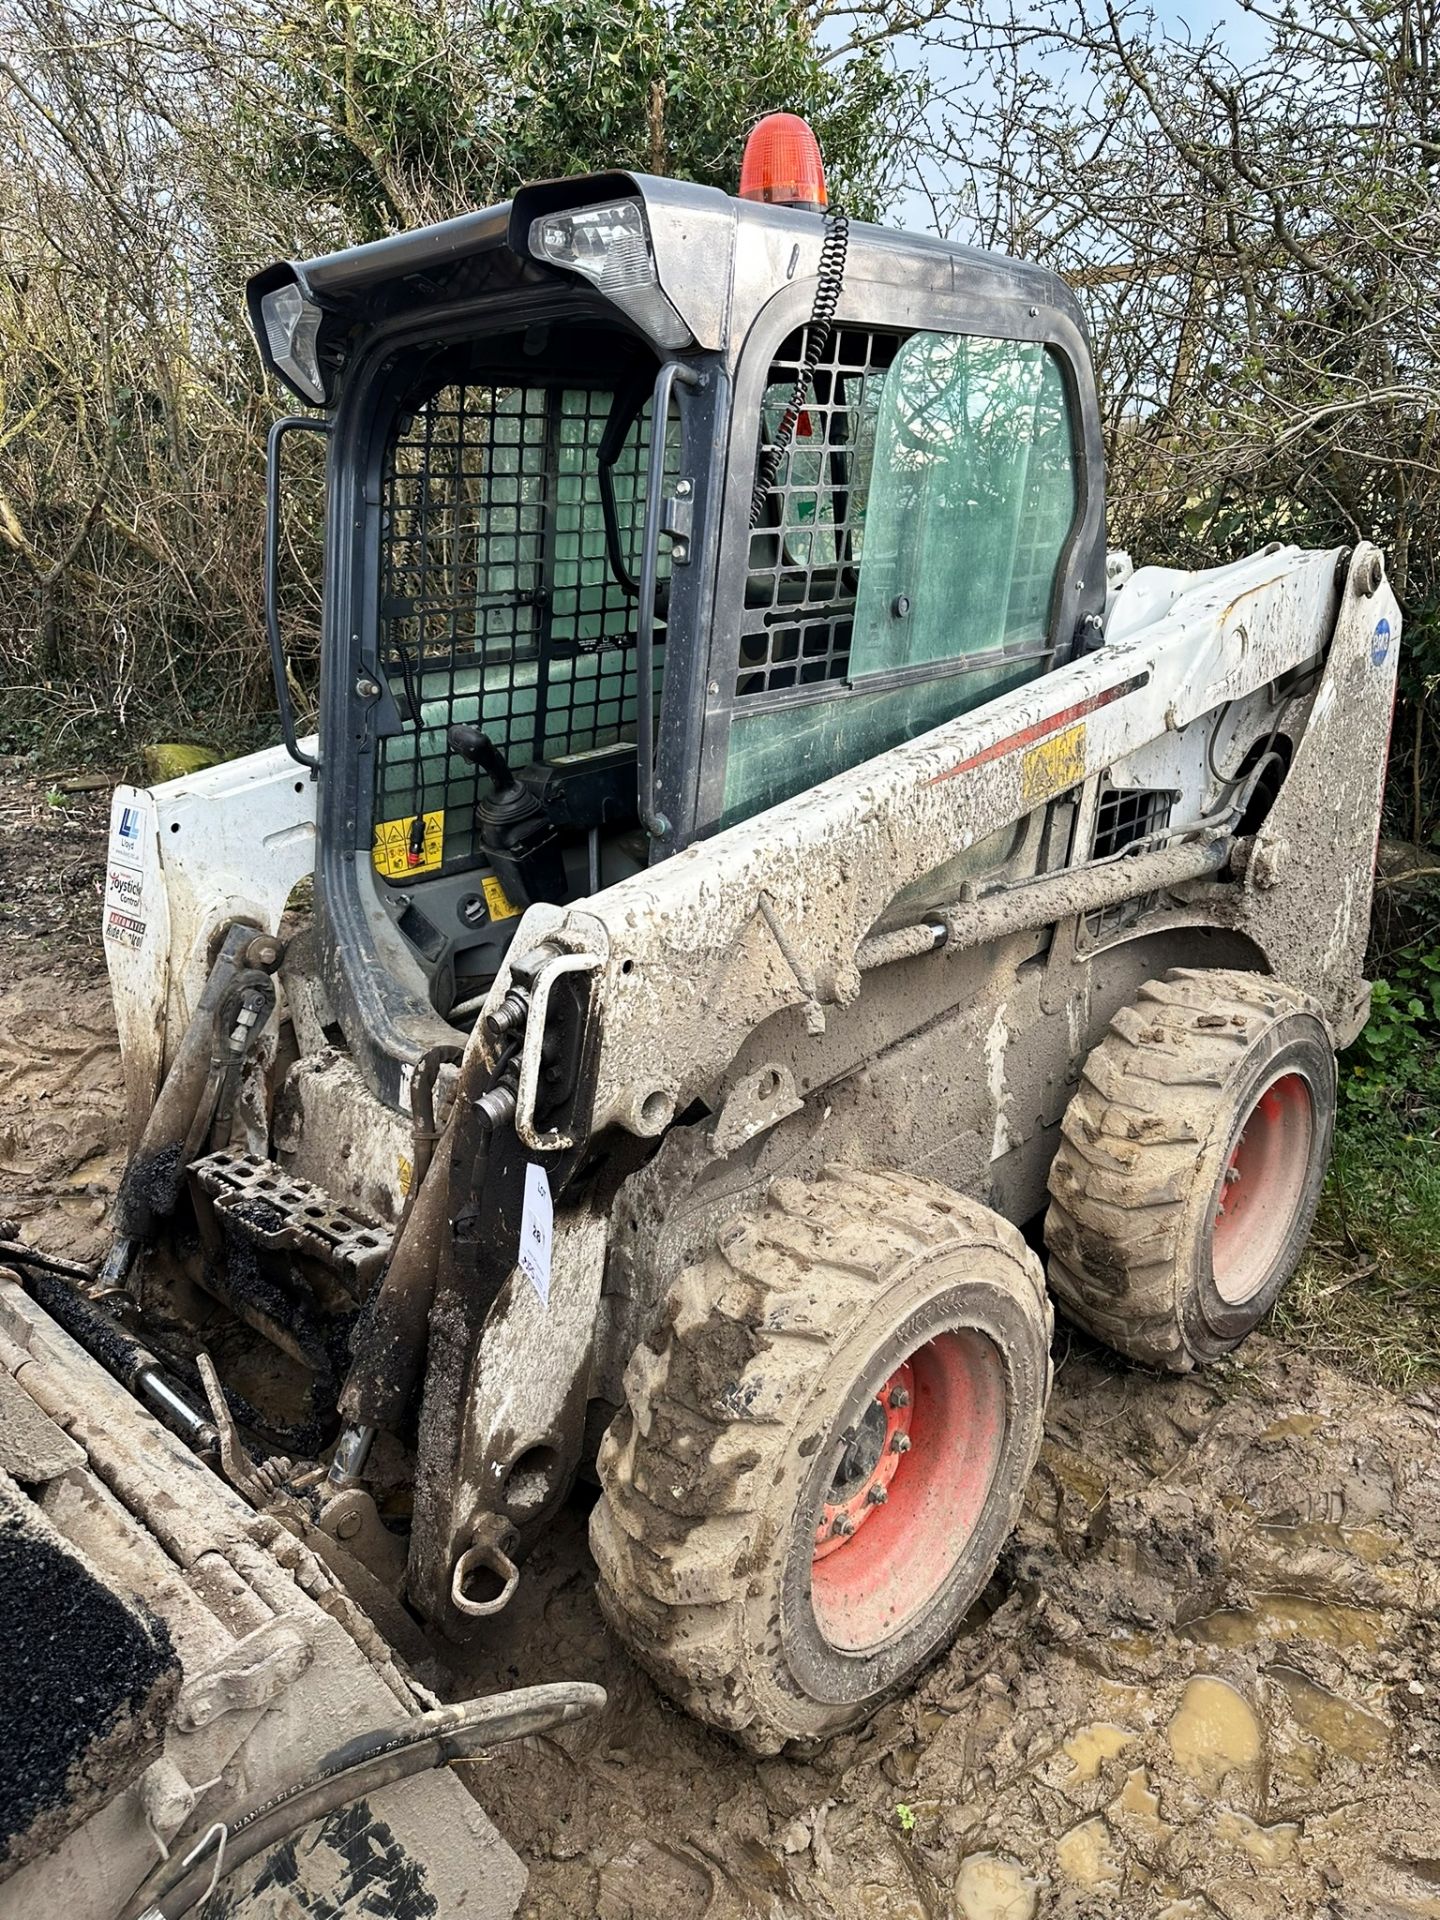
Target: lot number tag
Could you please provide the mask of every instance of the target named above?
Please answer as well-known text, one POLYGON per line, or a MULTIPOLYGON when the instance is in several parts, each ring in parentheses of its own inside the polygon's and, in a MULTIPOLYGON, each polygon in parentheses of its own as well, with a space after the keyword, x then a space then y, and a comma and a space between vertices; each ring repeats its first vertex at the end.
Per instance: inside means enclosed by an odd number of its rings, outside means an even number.
POLYGON ((545 1168, 531 1162, 526 1170, 522 1218, 519 1239, 518 1264, 534 1286, 542 1304, 548 1306, 553 1234, 553 1203, 545 1168))

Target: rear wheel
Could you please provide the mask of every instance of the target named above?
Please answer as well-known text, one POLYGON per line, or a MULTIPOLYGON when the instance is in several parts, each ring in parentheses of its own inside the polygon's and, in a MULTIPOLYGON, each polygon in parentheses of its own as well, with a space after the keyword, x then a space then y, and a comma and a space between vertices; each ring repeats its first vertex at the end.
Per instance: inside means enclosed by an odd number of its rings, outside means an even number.
POLYGON ((1144 987, 1091 1055, 1064 1119, 1062 1144, 1052 1164, 1046 1233, 1051 1287, 1071 1317, 1119 1350, 1150 1365, 1179 1370, 1233 1349, 1269 1310, 1301 1257, 1317 1206, 1333 1135, 1337 1075, 1329 1035, 1312 1001, 1271 978, 1246 973, 1174 971, 1144 987))
POLYGON ((779 1182, 762 1209, 729 1225, 714 1252, 675 1284, 661 1331, 635 1354, 626 1375, 627 1405, 608 1432, 598 1460, 603 1494, 590 1523, 604 1614, 679 1704, 762 1752, 855 1725, 908 1683, 955 1632, 989 1576, 1017 1516, 1041 1437, 1049 1379, 1050 1317, 1038 1261, 1006 1221, 929 1180, 835 1168, 813 1183, 779 1182))

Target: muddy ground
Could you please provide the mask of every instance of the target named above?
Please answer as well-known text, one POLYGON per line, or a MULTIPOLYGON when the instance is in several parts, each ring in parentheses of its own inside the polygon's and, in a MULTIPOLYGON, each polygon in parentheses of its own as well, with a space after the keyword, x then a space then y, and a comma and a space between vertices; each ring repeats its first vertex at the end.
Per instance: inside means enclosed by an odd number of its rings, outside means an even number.
MULTIPOLYGON (((467 1767, 473 1788, 532 1871, 526 1911, 537 1920, 679 1920, 840 1916, 847 1920, 1108 1920, 1440 1917, 1440 1400, 1425 1393, 1401 1402, 1263 1336, 1204 1378, 1153 1379, 1061 1328, 1047 1443, 1026 1516, 987 1599, 994 1613, 866 1731, 803 1761, 756 1761, 674 1713, 605 1633, 595 1608, 580 1499, 528 1568, 515 1604, 456 1678, 466 1691, 564 1677, 602 1680, 611 1704, 595 1724, 467 1767)), ((0 794, 0 1213, 19 1217, 27 1237, 83 1258, 97 1254, 120 1163, 120 1082, 98 938, 104 798, 59 799, 12 779, 0 794)))

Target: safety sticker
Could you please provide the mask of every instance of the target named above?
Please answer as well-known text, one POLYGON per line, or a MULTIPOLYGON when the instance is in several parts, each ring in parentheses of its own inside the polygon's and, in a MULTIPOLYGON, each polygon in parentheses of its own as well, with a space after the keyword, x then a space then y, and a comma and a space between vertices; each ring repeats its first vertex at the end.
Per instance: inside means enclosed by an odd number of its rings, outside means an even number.
POLYGON ((493 875, 486 875, 480 880, 491 920, 502 920, 517 916, 522 910, 509 900, 500 881, 493 875))
POLYGON ((1021 762, 1021 799, 1029 803, 1039 802, 1081 782, 1085 776, 1086 724, 1079 722, 1024 752, 1021 762))
POLYGON ((526 1172, 517 1264, 534 1286, 542 1304, 547 1306, 550 1283, 553 1231, 553 1204, 547 1174, 543 1166, 530 1162, 526 1168, 526 1172))
POLYGON ((401 880, 439 869, 443 857, 444 809, 378 822, 374 832, 373 861, 377 872, 387 879, 401 880))
POLYGON ((144 941, 148 922, 143 918, 111 907, 106 914, 103 936, 106 942, 132 950, 139 950, 144 941))
POLYGON ((413 1182, 413 1165, 410 1159, 402 1155, 397 1157, 397 1184, 402 1198, 409 1198, 413 1182))
POLYGON ((144 840, 149 808, 143 802, 128 802, 119 807, 118 812, 112 812, 109 851, 110 864, 138 869, 144 865, 144 840))
POLYGON ((1372 639, 1371 654, 1372 663, 1377 667, 1383 665, 1388 657, 1392 636, 1391 625, 1387 618, 1382 618, 1377 622, 1372 639))

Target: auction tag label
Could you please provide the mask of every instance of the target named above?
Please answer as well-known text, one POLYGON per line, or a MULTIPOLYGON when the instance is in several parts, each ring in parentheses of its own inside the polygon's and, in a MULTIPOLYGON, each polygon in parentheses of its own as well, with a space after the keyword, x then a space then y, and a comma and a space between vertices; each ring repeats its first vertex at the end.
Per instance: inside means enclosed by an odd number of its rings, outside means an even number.
POLYGON ((517 1264, 530 1280, 542 1304, 548 1306, 553 1238, 553 1204, 547 1174, 543 1167, 533 1162, 527 1165, 517 1264))
POLYGON ((419 816, 411 815, 376 823, 374 831, 373 862, 377 872, 387 879, 402 880, 437 870, 443 861, 444 809, 438 809, 419 816))
POLYGON ((1086 724, 1079 722, 1024 752, 1021 763, 1021 796, 1026 803, 1037 803, 1083 781, 1085 774, 1086 724))

